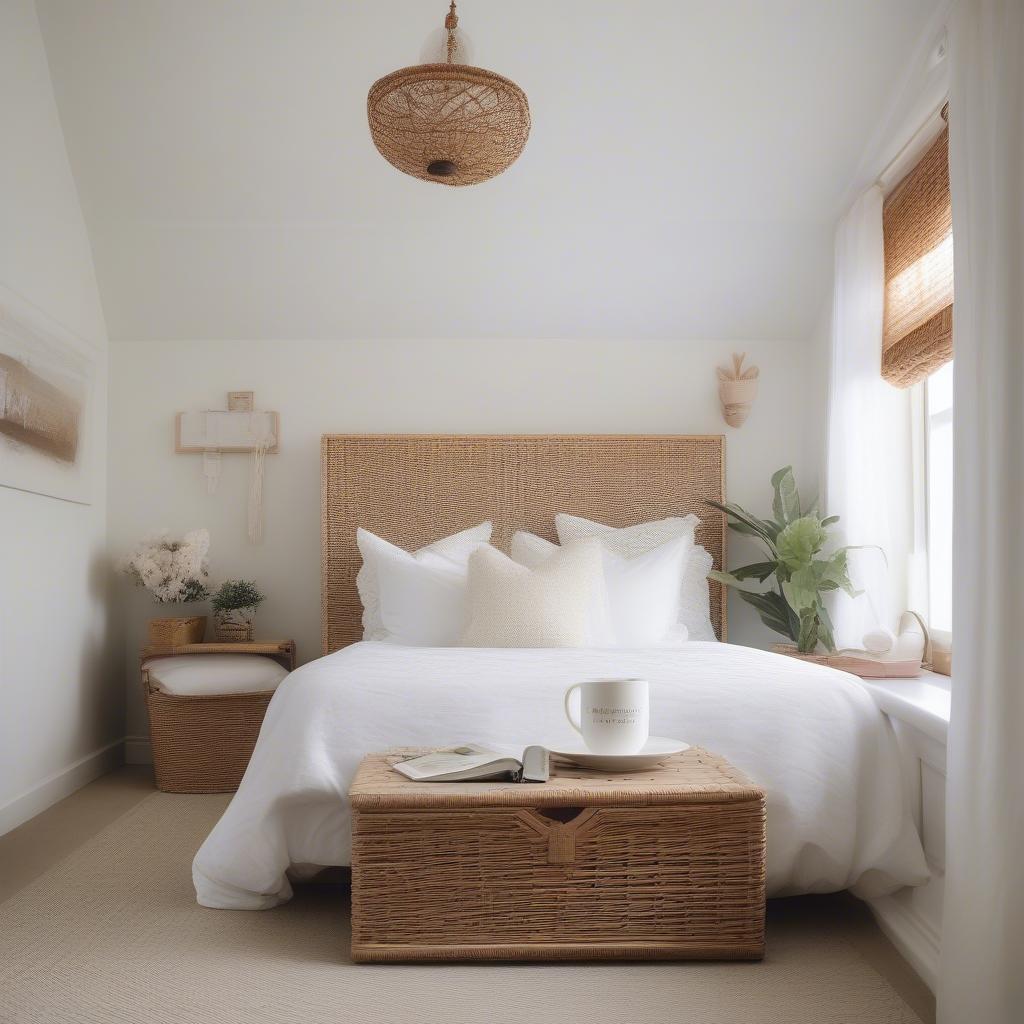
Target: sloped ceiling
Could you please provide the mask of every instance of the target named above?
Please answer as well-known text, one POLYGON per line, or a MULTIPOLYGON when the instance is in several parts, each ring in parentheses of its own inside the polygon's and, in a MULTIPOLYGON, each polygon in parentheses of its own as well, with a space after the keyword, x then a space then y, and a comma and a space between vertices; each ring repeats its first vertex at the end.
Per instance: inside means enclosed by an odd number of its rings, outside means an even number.
POLYGON ((405 177, 383 162, 370 141, 365 118, 366 90, 377 77, 429 55, 447 6, 442 0, 39 0, 38 7, 64 130, 89 229, 111 337, 120 340, 423 337, 802 338, 809 333, 830 279, 833 228, 867 143, 902 79, 907 59, 934 18, 936 0, 463 0, 459 11, 474 61, 517 80, 530 97, 534 127, 524 155, 506 174, 478 186, 451 190, 405 177))

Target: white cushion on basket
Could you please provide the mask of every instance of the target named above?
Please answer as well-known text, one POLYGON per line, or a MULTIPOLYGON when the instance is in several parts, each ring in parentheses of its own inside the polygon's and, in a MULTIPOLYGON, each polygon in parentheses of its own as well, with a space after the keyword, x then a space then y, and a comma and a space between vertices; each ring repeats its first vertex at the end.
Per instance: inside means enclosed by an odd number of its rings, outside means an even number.
POLYGON ((151 681, 166 693, 182 696, 263 692, 275 690, 289 672, 273 658, 257 655, 213 654, 199 654, 156 658, 146 661, 143 667, 148 670, 151 681))

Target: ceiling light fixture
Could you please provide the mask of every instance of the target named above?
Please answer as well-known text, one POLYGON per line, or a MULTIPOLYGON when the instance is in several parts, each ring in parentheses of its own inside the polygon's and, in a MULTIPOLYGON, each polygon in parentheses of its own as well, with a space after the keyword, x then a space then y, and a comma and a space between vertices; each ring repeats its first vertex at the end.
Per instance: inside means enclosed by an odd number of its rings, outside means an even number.
POLYGON ((527 97, 517 84, 491 71, 455 63, 457 16, 454 0, 444 22, 447 33, 447 62, 412 66, 394 72, 375 82, 368 93, 367 108, 370 131, 376 148, 387 161, 402 172, 427 181, 456 186, 474 184, 492 178, 509 167, 520 156, 529 135, 530 117, 527 97))

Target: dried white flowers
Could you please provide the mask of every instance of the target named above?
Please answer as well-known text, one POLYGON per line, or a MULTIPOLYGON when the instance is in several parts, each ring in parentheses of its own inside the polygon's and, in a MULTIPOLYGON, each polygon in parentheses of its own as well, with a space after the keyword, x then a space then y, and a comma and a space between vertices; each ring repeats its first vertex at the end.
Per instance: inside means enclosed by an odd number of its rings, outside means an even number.
POLYGON ((145 587, 159 603, 174 603, 203 600, 209 596, 207 585, 209 571, 208 556, 210 541, 208 529, 198 529, 187 532, 182 540, 172 539, 166 529, 143 540, 134 552, 120 563, 119 568, 139 586, 145 587))

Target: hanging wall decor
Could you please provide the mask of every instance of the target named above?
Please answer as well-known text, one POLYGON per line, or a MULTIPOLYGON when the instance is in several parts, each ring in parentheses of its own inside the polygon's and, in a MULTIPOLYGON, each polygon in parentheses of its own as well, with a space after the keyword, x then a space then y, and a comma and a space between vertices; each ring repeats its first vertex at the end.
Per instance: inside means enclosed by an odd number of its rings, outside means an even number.
POLYGON ((175 431, 175 450, 177 454, 198 453, 203 454, 203 471, 209 494, 215 492, 220 473, 221 453, 248 453, 252 460, 248 504, 248 537, 253 544, 262 538, 262 496, 265 455, 278 453, 279 417, 276 412, 259 411, 254 408, 254 393, 250 391, 228 392, 227 410, 207 410, 193 413, 183 412, 177 413, 175 431))
POLYGON ((719 396, 724 420, 731 427, 738 428, 743 424, 748 416, 758 389, 759 368, 755 367, 742 367, 746 353, 737 354, 732 355, 732 366, 728 368, 718 367, 717 372, 719 383, 719 396))
POLYGON ((454 0, 444 23, 448 34, 446 62, 425 64, 400 69, 375 82, 369 92, 367 103, 369 127, 376 148, 387 161, 402 172, 429 182, 457 186, 479 183, 502 173, 518 158, 525 146, 531 125, 527 96, 517 84, 492 71, 456 63, 458 19, 454 0))

